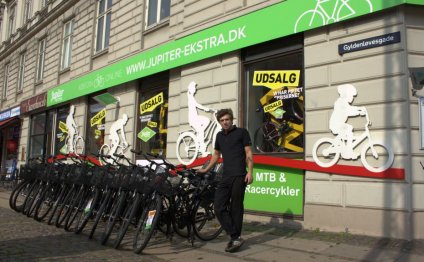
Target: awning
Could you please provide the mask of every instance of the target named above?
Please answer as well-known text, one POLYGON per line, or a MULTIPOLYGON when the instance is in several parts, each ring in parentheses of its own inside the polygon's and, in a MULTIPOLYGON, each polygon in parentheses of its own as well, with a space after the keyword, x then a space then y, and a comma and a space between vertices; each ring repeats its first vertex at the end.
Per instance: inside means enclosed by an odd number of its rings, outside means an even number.
POLYGON ((0 121, 0 129, 5 127, 7 126, 12 122, 14 121, 12 120, 17 120, 20 118, 16 117, 12 117, 12 118, 7 119, 3 121, 0 121))

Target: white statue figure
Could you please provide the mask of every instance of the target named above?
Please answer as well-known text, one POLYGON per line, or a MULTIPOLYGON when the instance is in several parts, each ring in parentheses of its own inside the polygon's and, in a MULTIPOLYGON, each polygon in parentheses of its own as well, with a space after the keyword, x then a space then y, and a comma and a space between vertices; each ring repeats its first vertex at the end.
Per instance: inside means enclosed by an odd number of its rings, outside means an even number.
POLYGON ((75 112, 75 107, 76 106, 72 105, 70 107, 69 113, 66 119, 66 125, 68 134, 67 143, 68 153, 71 153, 75 151, 74 146, 74 136, 77 135, 78 126, 76 124, 73 116, 75 112))
POLYGON ((110 148, 109 155, 113 156, 114 152, 115 154, 117 149, 122 143, 123 148, 129 147, 128 146, 128 144, 126 140, 124 127, 126 124, 128 120, 128 118, 127 114, 123 114, 122 118, 113 123, 110 129, 109 140, 111 141, 110 143, 111 147, 110 148), (120 138, 122 138, 122 142, 121 140, 120 138))
POLYGON ((194 95, 196 92, 196 88, 197 84, 192 81, 188 86, 187 96, 188 98, 188 117, 189 125, 194 128, 196 132, 197 140, 199 143, 199 150, 202 156, 207 156, 209 153, 206 148, 204 131, 209 124, 210 123, 210 119, 204 116, 198 114, 197 109, 205 110, 203 111, 207 112, 212 110, 198 103, 194 97, 194 95))
POLYGON ((340 96, 334 103, 334 109, 330 119, 329 124, 330 129, 334 135, 339 135, 346 143, 348 151, 341 153, 345 153, 344 158, 356 159, 359 155, 354 153, 352 145, 353 139, 353 129, 352 125, 346 123, 349 117, 354 117, 359 115, 364 116, 367 112, 365 107, 352 106, 351 104, 354 98, 357 94, 357 90, 353 85, 349 84, 346 84, 338 86, 338 92, 340 96))

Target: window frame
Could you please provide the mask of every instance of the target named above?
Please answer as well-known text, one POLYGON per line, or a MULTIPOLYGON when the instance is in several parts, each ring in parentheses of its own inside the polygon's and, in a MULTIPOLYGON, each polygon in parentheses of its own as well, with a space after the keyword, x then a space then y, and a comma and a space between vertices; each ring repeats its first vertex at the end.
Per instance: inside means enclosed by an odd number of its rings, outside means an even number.
POLYGON ((44 76, 44 66, 45 62, 46 46, 47 42, 46 40, 46 36, 38 41, 38 52, 37 56, 36 73, 36 82, 39 82, 43 80, 44 76))
POLYGON ((8 28, 7 35, 9 39, 13 34, 15 30, 16 22, 16 18, 17 6, 16 2, 15 2, 11 4, 9 9, 10 11, 8 14, 8 28))
POLYGON ((97 3, 96 27, 96 32, 94 44, 95 44, 95 53, 98 53, 108 48, 109 46, 110 35, 111 23, 113 0, 98 0, 97 3), (104 2, 104 10, 105 11, 101 12, 101 3, 104 2), (101 38, 100 40, 101 42, 99 46, 99 35, 101 32, 101 38), (109 30, 107 30, 107 27, 109 27, 109 30), (108 18, 109 16, 109 20, 108 22, 108 18))
POLYGON ((17 83, 17 92, 21 92, 23 90, 25 74, 25 68, 26 56, 26 52, 22 52, 20 55, 19 60, 18 76, 17 83))
POLYGON ((32 16, 33 0, 25 0, 24 5, 24 9, 23 24, 27 23, 31 18, 32 16))
POLYGON ((146 0, 146 9, 145 14, 146 12, 145 21, 146 29, 152 28, 161 24, 169 20, 170 14, 170 7, 171 5, 170 0, 169 1, 169 12, 168 15, 162 18, 161 17, 161 10, 163 2, 164 1, 168 1, 168 0, 146 0), (150 23, 149 19, 151 3, 153 1, 157 2, 156 3, 156 18, 154 22, 152 23, 150 23))
POLYGON ((2 92, 1 96, 2 100, 6 100, 7 94, 8 85, 10 70, 10 63, 6 63, 4 69, 4 80, 2 92))
POLYGON ((70 67, 72 62, 72 46, 74 27, 74 20, 72 19, 64 23, 63 27, 61 55, 60 66, 60 70, 64 70, 70 67), (69 26, 69 31, 67 28, 68 24, 69 26))

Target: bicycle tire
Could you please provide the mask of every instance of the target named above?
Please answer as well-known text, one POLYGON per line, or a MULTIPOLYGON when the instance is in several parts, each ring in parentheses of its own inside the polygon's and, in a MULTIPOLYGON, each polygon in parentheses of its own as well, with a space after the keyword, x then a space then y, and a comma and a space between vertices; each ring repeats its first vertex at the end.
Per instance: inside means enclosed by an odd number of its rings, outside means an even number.
POLYGON ((189 165, 194 162, 198 155, 199 149, 196 136, 193 133, 189 132, 185 132, 181 134, 180 134, 176 142, 176 155, 181 164, 188 165, 189 165), (187 155, 182 155, 185 154, 187 155))
POLYGON ((322 153, 321 152, 321 148, 324 144, 323 151, 327 150, 332 147, 335 140, 330 138, 322 138, 318 140, 317 140, 314 145, 312 151, 312 155, 315 162, 317 164, 322 167, 328 167, 332 166, 337 163, 339 159, 341 154, 339 150, 335 150, 335 152, 322 153), (327 146, 324 145, 327 144, 328 144, 328 148, 327 146), (323 157, 320 156, 322 155, 323 157))
POLYGON ((254 142, 254 146, 256 150, 262 153, 267 153, 284 151, 284 148, 279 145, 278 142, 280 135, 278 129, 278 128, 274 123, 270 122, 265 122, 255 131, 254 142))
POLYGON ((29 217, 30 215, 31 208, 39 192, 41 186, 42 186, 40 181, 34 183, 28 194, 28 196, 26 197, 22 212, 25 215, 29 217))
POLYGON ((105 229, 101 237, 100 244, 105 245, 110 237, 117 221, 118 221, 121 215, 122 210, 125 204, 126 199, 126 195, 127 193, 122 191, 119 196, 116 200, 112 205, 111 211, 107 221, 106 224, 105 229))
POLYGON ((144 208, 138 224, 134 238, 133 245, 133 249, 134 253, 139 254, 145 249, 150 239, 155 231, 158 220, 160 216, 162 204, 162 197, 154 193, 151 197, 146 204, 144 208))
POLYGON ((326 25, 326 22, 324 16, 320 11, 316 10, 309 10, 300 15, 299 17, 296 21, 294 28, 294 33, 297 33, 301 31, 305 31, 314 28, 321 26, 326 25), (308 23, 306 19, 306 23, 304 22, 306 18, 308 20, 310 15, 311 17, 309 21, 308 23), (321 20, 317 19, 314 18, 316 17, 321 18, 321 20))
POLYGON ((196 203, 194 207, 192 220, 193 222, 193 230, 195 235, 200 239, 204 241, 209 241, 214 239, 218 237, 221 233, 223 229, 217 218, 215 214, 213 202, 212 200, 201 200, 196 203))
POLYGON ((383 143, 378 141, 374 141, 373 144, 369 143, 365 146, 362 147, 361 156, 361 161, 365 168, 370 171, 373 172, 382 172, 388 169, 393 163, 394 158, 394 154, 392 150, 387 146, 383 143), (371 149, 372 147, 375 151, 377 147, 382 148, 383 150, 379 152, 377 152, 377 158, 374 157, 372 153, 368 153, 371 149), (385 159, 382 161, 378 161, 376 160, 380 157, 385 159), (369 161, 373 159, 373 162, 369 161), (371 157, 366 157, 368 156, 373 156, 371 157))
POLYGON ((56 199, 58 196, 59 191, 59 187, 58 185, 54 185, 46 188, 36 205, 36 208, 34 214, 34 219, 39 222, 43 220, 48 214, 52 208, 56 199))
POLYGON ((112 198, 113 191, 110 189, 109 188, 102 199, 100 206, 96 213, 95 219, 92 226, 91 231, 90 229, 89 239, 92 239, 97 228, 98 224, 103 216, 103 213, 105 213, 107 208, 108 205, 109 207, 109 202, 111 202, 112 198))
POLYGON ((64 185, 63 184, 60 190, 59 195, 55 201, 53 205, 52 210, 47 220, 47 224, 49 225, 53 224, 56 219, 55 215, 59 214, 58 213, 58 209, 61 205, 63 200, 66 196, 68 192, 68 186, 64 185))
POLYGON ((85 147, 85 143, 82 137, 80 136, 78 136, 75 141, 74 149, 74 153, 77 155, 82 155, 84 152, 85 147))
POLYGON ((138 211, 141 201, 142 198, 140 193, 137 193, 135 199, 131 199, 133 200, 128 204, 123 216, 123 223, 122 223, 116 238, 113 244, 114 249, 118 249, 126 233, 131 222, 136 215, 138 211))
POLYGON ((175 210, 175 214, 170 214, 172 223, 172 226, 175 233, 180 236, 186 239, 189 235, 189 227, 191 223, 189 220, 190 220, 190 216, 188 215, 190 212, 189 208, 187 208, 185 200, 186 201, 190 201, 186 198, 183 198, 176 196, 177 199, 174 202, 175 207, 170 210, 175 210))
POLYGON ((71 207, 70 206, 72 203, 72 201, 78 193, 78 191, 77 187, 72 187, 65 197, 58 211, 58 213, 55 220, 55 226, 57 227, 61 227, 65 221, 68 211, 71 207))
POLYGON ((100 189, 96 188, 94 190, 94 196, 91 200, 91 203, 90 200, 90 196, 88 197, 88 201, 84 207, 83 211, 78 218, 76 224, 76 228, 74 232, 79 235, 84 229, 93 215, 96 211, 95 210, 98 205, 98 203, 100 199, 101 194, 100 189))
POLYGON ((74 222, 80 212, 82 212, 82 209, 85 202, 91 189, 92 188, 86 187, 79 189, 78 195, 77 195, 72 203, 68 213, 66 217, 66 219, 64 223, 64 227, 65 231, 71 232, 76 228, 74 227, 73 226, 74 222))
POLYGON ((17 212, 21 212, 22 210, 23 204, 26 198, 27 194, 27 192, 31 186, 31 183, 28 181, 24 181, 13 190, 9 198, 9 207, 17 212), (18 198, 22 203, 18 205, 18 198), (20 195, 23 199, 19 198, 20 195))

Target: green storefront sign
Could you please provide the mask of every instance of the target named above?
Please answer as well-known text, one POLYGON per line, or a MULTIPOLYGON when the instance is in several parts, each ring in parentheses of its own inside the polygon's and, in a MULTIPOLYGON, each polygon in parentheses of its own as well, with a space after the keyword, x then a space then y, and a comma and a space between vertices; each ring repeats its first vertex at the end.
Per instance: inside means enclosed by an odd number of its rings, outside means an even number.
POLYGON ((286 168, 266 165, 255 165, 253 170, 254 182, 250 185, 247 186, 245 196, 245 209, 247 210, 297 216, 303 216, 304 180, 303 170, 286 168))
POLYGON ((360 16, 406 3, 423 5, 422 1, 414 0, 352 0, 348 1, 334 0, 323 1, 319 0, 287 0, 282 2, 204 30, 188 36, 142 52, 134 56, 65 83, 48 91, 47 105, 51 106, 130 81, 183 65, 274 39, 360 16))

